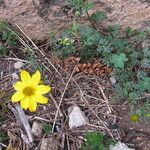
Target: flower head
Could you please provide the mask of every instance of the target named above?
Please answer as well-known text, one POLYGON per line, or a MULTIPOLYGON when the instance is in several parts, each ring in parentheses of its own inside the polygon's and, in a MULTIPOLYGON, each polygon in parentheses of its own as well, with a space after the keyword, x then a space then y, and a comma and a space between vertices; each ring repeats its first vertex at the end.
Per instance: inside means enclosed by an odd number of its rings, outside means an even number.
POLYGON ((130 117, 130 120, 133 122, 137 122, 139 118, 138 115, 134 114, 133 113, 130 117))
POLYGON ((51 87, 47 85, 39 85, 41 79, 41 75, 39 71, 36 71, 31 77, 30 75, 27 71, 23 70, 22 70, 20 74, 21 78, 21 81, 16 82, 13 86, 16 91, 12 96, 11 100, 13 101, 11 102, 20 102, 21 107, 26 110, 29 108, 30 111, 32 112, 36 111, 37 105, 37 103, 44 104, 48 103, 48 99, 42 95, 48 93, 51 89, 51 87))

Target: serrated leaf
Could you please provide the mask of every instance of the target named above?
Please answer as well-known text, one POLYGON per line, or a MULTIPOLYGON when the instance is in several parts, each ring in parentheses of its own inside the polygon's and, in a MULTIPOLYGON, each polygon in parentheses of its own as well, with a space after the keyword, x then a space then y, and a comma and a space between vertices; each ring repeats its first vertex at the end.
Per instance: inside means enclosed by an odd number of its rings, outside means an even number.
POLYGON ((145 58, 142 60, 142 66, 146 68, 149 68, 150 66, 150 60, 145 58))
POLYGON ((139 84, 143 91, 144 90, 150 90, 150 77, 145 77, 144 79, 139 82, 139 84))
POLYGON ((118 55, 117 54, 113 54, 111 58, 111 62, 114 66, 116 68, 124 68, 124 65, 126 61, 127 63, 128 59, 124 53, 122 53, 118 55))

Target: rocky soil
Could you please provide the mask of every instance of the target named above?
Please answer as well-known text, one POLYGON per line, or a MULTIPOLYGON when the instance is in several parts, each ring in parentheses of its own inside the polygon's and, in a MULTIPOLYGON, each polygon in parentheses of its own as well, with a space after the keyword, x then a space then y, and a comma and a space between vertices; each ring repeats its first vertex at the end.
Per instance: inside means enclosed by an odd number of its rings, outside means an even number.
MULTIPOLYGON (((20 0, 1 0, 0 3, 0 20, 8 21, 9 22, 14 26, 18 25, 21 29, 22 28, 31 39, 42 40, 43 40, 48 37, 50 32, 52 31, 58 33, 65 28, 71 23, 71 16, 69 10, 67 11, 69 12, 64 11, 64 6, 66 5, 66 1, 62 0, 20 0)), ((93 13, 94 11, 101 10, 106 10, 108 15, 107 17, 107 21, 104 22, 104 25, 120 24, 123 28, 124 27, 130 26, 134 28, 145 29, 149 27, 150 21, 150 2, 147 0, 93 0, 95 4, 95 7, 88 13, 93 13)))

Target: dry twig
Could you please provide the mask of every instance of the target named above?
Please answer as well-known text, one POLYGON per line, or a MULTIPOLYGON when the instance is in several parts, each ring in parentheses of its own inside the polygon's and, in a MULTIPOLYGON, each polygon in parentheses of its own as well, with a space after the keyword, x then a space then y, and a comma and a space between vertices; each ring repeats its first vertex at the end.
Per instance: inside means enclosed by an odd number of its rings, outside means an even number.
POLYGON ((97 80, 96 80, 99 88, 105 101, 106 101, 106 103, 109 113, 112 113, 112 109, 109 103, 109 101, 104 92, 103 89, 97 80))
POLYGON ((29 144, 30 147, 34 146, 33 145, 33 136, 31 128, 29 123, 24 112, 21 107, 17 104, 16 105, 15 103, 13 108, 11 105, 8 106, 12 112, 13 112, 15 116, 17 121, 24 130, 26 132, 27 138, 28 141, 24 141, 28 144, 29 144))

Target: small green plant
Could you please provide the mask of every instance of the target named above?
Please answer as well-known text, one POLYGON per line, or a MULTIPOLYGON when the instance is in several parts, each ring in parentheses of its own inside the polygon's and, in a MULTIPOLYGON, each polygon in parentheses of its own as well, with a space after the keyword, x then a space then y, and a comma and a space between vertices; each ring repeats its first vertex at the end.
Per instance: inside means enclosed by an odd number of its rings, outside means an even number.
POLYGON ((116 68, 124 68, 125 62, 126 62, 129 60, 125 57, 127 56, 123 53, 122 53, 118 55, 117 54, 113 54, 110 61, 111 61, 111 62, 114 66, 116 68))
POLYGON ((85 137, 87 141, 83 143, 83 144, 80 150, 108 150, 111 144, 112 146, 114 143, 114 141, 112 139, 101 133, 95 132, 87 132, 85 136, 85 137))
POLYGON ((106 20, 106 12, 102 11, 98 11, 94 13, 90 16, 90 19, 94 22, 99 22, 104 20, 105 18, 106 20))
POLYGON ((90 9, 93 8, 94 5, 95 4, 90 1, 80 0, 68 0, 68 5, 72 8, 74 8, 75 12, 76 15, 79 16, 80 16, 81 13, 85 12, 90 9))
POLYGON ((65 35, 66 34, 62 35, 58 40, 54 34, 50 36, 50 40, 52 44, 52 49, 53 53, 57 55, 62 58, 65 58, 73 54, 74 54, 75 50, 74 41, 74 39, 73 39, 68 35, 67 34, 65 35))
POLYGON ((4 132, 0 132, 0 143, 4 142, 7 138, 7 136, 4 132))
POLYGON ((17 42, 17 40, 16 36, 10 29, 9 25, 7 23, 0 21, 0 55, 1 57, 7 54, 8 53, 8 49, 12 47, 16 46, 17 42))
POLYGON ((48 123, 45 123, 43 126, 43 130, 46 135, 47 133, 47 135, 51 133, 52 129, 52 125, 48 123))
POLYGON ((6 55, 8 51, 6 47, 4 47, 0 42, 0 55, 1 57, 6 55))
POLYGON ((34 52, 28 51, 26 55, 27 57, 27 61, 25 65, 30 66, 30 69, 31 67, 33 72, 37 70, 37 69, 41 72, 45 71, 44 70, 44 67, 41 63, 37 61, 36 54, 35 56, 34 52))

